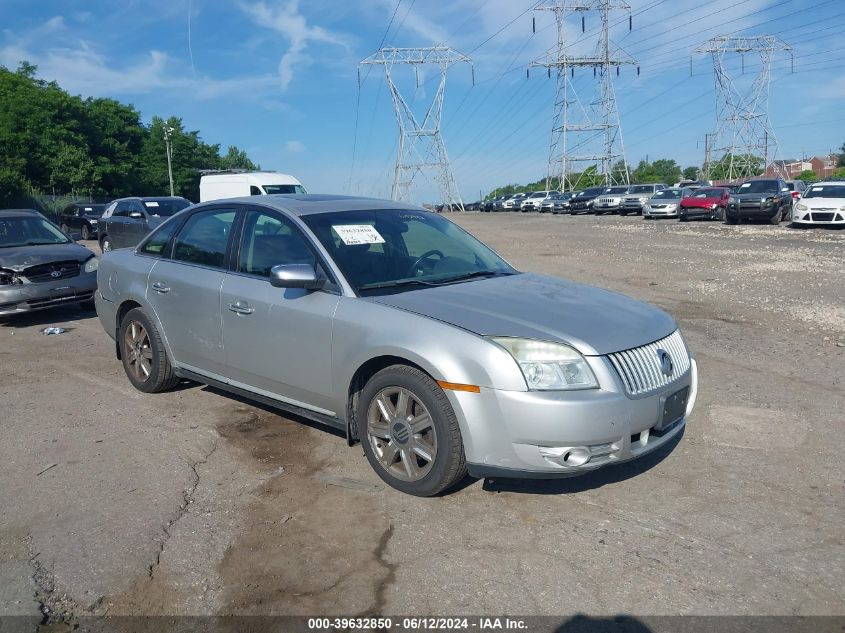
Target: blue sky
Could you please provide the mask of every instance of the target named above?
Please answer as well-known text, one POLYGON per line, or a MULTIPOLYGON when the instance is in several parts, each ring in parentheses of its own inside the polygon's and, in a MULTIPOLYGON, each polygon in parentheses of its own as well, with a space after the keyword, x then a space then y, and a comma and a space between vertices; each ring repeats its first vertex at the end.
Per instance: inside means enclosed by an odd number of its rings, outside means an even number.
MULTIPOLYGON (((443 114, 444 139, 463 199, 471 200, 499 185, 537 180, 545 175, 555 85, 539 70, 526 80, 525 66, 555 44, 555 30, 548 14, 537 14, 537 32, 532 34, 532 0, 186 0, 62 1, 0 0, 0 64, 14 69, 23 58, 39 66, 39 75, 83 96, 107 96, 136 105, 147 122, 153 115, 180 116, 188 129, 199 129, 206 142, 239 145, 265 168, 293 173, 312 191, 389 196, 396 148, 397 128, 383 73, 363 69, 358 88, 358 62, 384 45, 425 46, 444 43, 473 58, 475 85, 469 67, 455 66, 450 70, 443 114)), ((835 151, 845 140, 845 50, 841 35, 845 27, 845 2, 835 0, 630 0, 634 29, 629 32, 625 13, 614 14, 611 36, 617 46, 640 63, 641 73, 626 67, 615 84, 628 162, 669 157, 685 166, 702 164, 704 134, 714 128, 715 104, 712 62, 705 56, 690 57, 693 48, 715 35, 778 35, 794 48, 794 74, 787 54, 774 57, 769 112, 783 158, 835 151)), ((400 87, 417 109, 433 96, 433 75, 422 75, 417 89, 411 72, 397 76, 400 87)), ((568 26, 575 53, 594 49, 598 15, 589 13, 584 35, 576 18, 568 26)), ((416 202, 435 201, 435 186, 422 179, 412 195, 416 202)), ((576 77, 576 89, 587 95, 592 88, 591 71, 576 77)), ((746 81, 756 64, 748 57, 746 64, 746 81)))

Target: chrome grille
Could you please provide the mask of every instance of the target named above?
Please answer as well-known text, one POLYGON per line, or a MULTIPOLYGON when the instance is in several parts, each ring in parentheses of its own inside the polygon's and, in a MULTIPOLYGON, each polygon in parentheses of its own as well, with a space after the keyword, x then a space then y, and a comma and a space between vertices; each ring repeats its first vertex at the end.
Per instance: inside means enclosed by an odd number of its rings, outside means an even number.
POLYGON ((54 281, 66 278, 74 277, 80 275, 80 263, 77 261, 67 261, 44 264, 29 267, 23 270, 21 274, 32 283, 38 283, 54 281))
POLYGON ((671 335, 655 342, 639 347, 606 355, 621 378, 629 395, 639 395, 659 389, 676 380, 687 372, 690 367, 689 355, 680 333, 676 330, 671 335), (662 372, 660 359, 657 352, 662 349, 668 353, 672 361, 672 371, 668 376, 662 372))

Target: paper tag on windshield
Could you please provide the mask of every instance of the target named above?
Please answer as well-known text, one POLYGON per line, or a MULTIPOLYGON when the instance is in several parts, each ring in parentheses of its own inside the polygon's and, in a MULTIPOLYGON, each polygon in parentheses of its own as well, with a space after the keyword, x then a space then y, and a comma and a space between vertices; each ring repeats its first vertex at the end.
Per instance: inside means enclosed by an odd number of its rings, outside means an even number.
POLYGON ((157 207, 159 206, 158 202, 154 201, 146 201, 144 204, 148 207, 157 207))
POLYGON ((366 244, 385 243, 384 239, 374 227, 370 225, 335 225, 331 227, 341 239, 345 245, 349 246, 366 244))

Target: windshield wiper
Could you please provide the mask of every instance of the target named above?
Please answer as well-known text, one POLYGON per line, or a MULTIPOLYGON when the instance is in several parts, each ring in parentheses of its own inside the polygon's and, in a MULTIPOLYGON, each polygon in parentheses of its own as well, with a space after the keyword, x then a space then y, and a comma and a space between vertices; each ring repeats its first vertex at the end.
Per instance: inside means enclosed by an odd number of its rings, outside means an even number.
POLYGON ((429 281, 414 279, 405 279, 403 280, 391 281, 370 283, 359 286, 359 290, 366 290, 384 288, 419 285, 424 286, 433 286, 438 284, 429 281))
POLYGON ((473 278, 516 274, 503 271, 482 270, 478 270, 457 275, 442 279, 434 280, 430 283, 433 285, 437 285, 446 284, 454 282, 468 280, 473 278))
POLYGON ((58 242, 54 241, 48 242, 27 241, 25 245, 28 246, 51 245, 66 244, 70 242, 58 242))

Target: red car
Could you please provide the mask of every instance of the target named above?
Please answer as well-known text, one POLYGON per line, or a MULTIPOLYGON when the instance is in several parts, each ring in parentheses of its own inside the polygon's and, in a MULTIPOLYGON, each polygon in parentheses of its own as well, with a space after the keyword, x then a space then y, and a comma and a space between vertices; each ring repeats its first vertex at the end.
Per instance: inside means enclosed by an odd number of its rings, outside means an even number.
POLYGON ((695 218, 702 218, 714 220, 724 220, 726 208, 730 199, 730 190, 723 187, 705 187, 693 191, 689 196, 682 199, 679 206, 679 219, 683 222, 695 218))

